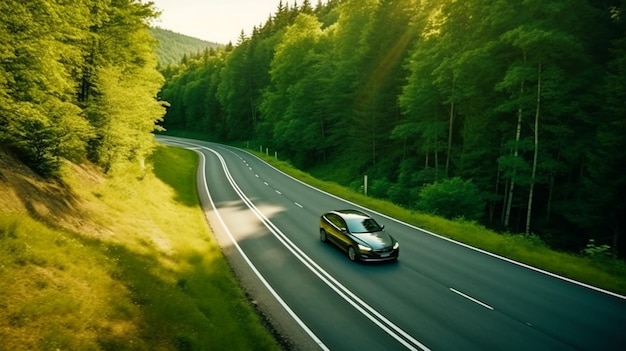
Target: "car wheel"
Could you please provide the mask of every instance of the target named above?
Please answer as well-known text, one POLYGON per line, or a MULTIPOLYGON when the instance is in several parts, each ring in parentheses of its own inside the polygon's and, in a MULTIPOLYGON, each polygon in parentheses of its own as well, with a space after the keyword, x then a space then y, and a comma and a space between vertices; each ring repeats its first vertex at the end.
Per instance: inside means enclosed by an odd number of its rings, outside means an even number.
POLYGON ((350 246, 348 249, 348 256, 351 261, 357 261, 358 257, 355 249, 353 248, 355 247, 350 246))
POLYGON ((326 242, 327 240, 327 234, 324 229, 320 229, 320 239, 322 242, 326 242))

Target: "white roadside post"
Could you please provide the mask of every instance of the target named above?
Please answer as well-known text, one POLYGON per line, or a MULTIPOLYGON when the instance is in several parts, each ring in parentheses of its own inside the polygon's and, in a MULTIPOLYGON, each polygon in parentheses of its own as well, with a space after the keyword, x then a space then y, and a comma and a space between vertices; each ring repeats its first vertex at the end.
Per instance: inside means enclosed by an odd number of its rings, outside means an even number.
POLYGON ((368 177, 366 174, 364 177, 364 193, 367 197, 368 187, 368 177))

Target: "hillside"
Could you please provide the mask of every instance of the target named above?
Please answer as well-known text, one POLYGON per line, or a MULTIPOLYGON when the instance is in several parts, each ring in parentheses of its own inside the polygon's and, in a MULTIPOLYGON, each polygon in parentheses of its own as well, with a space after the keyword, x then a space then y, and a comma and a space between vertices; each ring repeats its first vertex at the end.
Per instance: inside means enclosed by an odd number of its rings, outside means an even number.
POLYGON ((263 349, 277 349, 274 341, 240 289, 211 233, 198 203, 194 179, 197 158, 192 152, 160 146, 150 160, 150 171, 142 175, 137 166, 130 166, 115 176, 104 175, 96 165, 63 163, 61 180, 46 180, 35 174, 10 153, 0 150, 0 302, 0 351, 45 350, 186 350, 216 349, 248 350, 258 346, 263 349))
POLYGON ((153 27, 151 30, 152 34, 158 42, 157 50, 158 61, 160 65, 165 66, 179 62, 185 55, 195 54, 200 53, 207 49, 216 49, 223 45, 220 44, 206 41, 181 34, 168 30, 157 27, 153 27))

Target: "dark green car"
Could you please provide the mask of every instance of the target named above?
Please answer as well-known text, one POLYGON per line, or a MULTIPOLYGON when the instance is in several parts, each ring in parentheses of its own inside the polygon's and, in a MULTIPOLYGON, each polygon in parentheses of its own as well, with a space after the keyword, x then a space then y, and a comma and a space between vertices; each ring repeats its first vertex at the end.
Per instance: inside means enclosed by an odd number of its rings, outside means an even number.
POLYGON ((368 215, 357 210, 338 210, 325 213, 320 218, 320 240, 323 242, 331 242, 346 252, 351 261, 384 261, 397 260, 399 255, 399 243, 388 233, 384 231, 384 226, 379 225, 375 220, 368 215))

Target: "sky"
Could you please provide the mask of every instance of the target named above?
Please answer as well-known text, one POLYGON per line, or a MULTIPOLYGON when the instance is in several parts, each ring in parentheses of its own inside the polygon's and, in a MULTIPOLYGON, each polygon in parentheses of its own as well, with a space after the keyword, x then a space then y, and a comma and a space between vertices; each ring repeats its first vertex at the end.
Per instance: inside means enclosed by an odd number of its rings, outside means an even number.
POLYGON ((265 23, 269 17, 275 13, 280 0, 142 0, 146 3, 152 1, 156 9, 162 12, 160 18, 152 22, 152 25, 197 38, 226 45, 230 41, 235 45, 242 29, 247 36, 251 35, 253 26, 259 26, 265 23))

